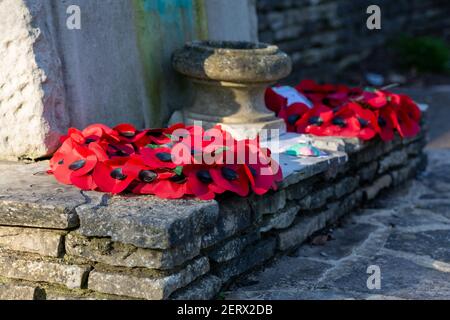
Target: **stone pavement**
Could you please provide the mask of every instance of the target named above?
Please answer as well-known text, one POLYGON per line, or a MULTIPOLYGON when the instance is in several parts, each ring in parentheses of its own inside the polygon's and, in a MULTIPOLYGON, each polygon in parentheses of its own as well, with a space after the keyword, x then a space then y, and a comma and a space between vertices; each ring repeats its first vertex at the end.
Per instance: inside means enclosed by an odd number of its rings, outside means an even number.
POLYGON ((450 87, 440 87, 423 90, 411 89, 406 92, 417 99, 424 96, 426 100, 420 100, 430 105, 429 119, 428 169, 418 177, 394 192, 390 192, 359 211, 347 216, 337 224, 311 237, 308 242, 295 250, 290 255, 280 257, 257 272, 238 279, 225 295, 226 299, 450 299, 450 87), (378 266, 380 273, 380 289, 368 289, 368 279, 374 272, 368 273, 369 266, 378 266))

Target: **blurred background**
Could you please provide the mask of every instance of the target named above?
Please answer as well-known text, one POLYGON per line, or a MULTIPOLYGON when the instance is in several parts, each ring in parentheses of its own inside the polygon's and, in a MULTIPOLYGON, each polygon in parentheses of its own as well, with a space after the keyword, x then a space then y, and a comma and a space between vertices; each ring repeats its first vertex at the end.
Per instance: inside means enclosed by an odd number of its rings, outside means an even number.
POLYGON ((284 83, 293 85, 301 79, 310 78, 323 82, 342 82, 350 85, 383 87, 394 83, 400 85, 392 91, 400 91, 411 95, 416 101, 430 104, 430 147, 450 147, 450 0, 380 0, 376 1, 364 0, 255 0, 257 9, 259 41, 276 44, 291 56, 294 64, 294 72, 284 83), (381 30, 368 30, 366 23, 369 16, 366 11, 370 5, 378 5, 381 10, 381 30))

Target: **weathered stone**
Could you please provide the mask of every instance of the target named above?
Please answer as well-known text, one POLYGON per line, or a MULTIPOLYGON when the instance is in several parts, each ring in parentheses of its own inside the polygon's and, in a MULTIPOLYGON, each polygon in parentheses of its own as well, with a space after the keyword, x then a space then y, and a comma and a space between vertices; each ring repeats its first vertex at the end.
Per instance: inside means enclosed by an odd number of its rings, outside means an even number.
POLYGON ((288 249, 299 245, 304 242, 307 238, 315 232, 325 227, 327 223, 336 213, 339 204, 331 204, 328 209, 319 213, 304 215, 300 216, 297 220, 294 225, 287 229, 279 232, 277 236, 278 238, 278 249, 283 251, 288 249))
POLYGON ((279 162, 283 172, 283 181, 279 185, 280 188, 285 188, 291 185, 297 184, 299 182, 321 173, 324 173, 330 170, 335 170, 340 167, 345 165, 348 159, 347 153, 339 152, 332 152, 329 156, 321 157, 296 157, 288 155, 284 153, 279 154, 279 162))
POLYGON ((446 229, 442 230, 436 230, 420 232, 405 232, 397 231, 392 233, 389 237, 386 242, 385 248, 400 251, 406 252, 422 256, 428 256, 433 259, 447 263, 450 263, 450 251, 448 246, 442 246, 442 244, 450 244, 450 229, 446 229))
POLYGON ((260 239, 260 234, 257 232, 253 232, 251 233, 237 236, 237 237, 230 240, 226 240, 224 243, 220 243, 213 249, 208 253, 208 257, 213 261, 217 263, 221 263, 230 260, 239 256, 246 247, 260 239))
POLYGON ((379 162, 375 161, 371 163, 367 165, 366 165, 360 169, 358 173, 360 178, 360 182, 363 183, 373 181, 377 173, 378 169, 378 163, 379 162))
POLYGON ((202 238, 202 248, 207 248, 223 240, 236 234, 252 225, 254 221, 252 211, 248 200, 249 199, 235 196, 219 200, 220 213, 219 211, 219 217, 213 228, 207 231, 202 238))
POLYGON ((299 183, 291 185, 286 188, 286 198, 289 200, 299 200, 303 198, 313 190, 314 184, 318 182, 317 181, 316 177, 312 177, 312 178, 302 181, 299 183))
POLYGON ((155 300, 165 299, 176 290, 186 286, 202 275, 209 271, 209 263, 207 257, 202 257, 186 265, 183 269, 172 274, 162 277, 153 277, 131 271, 130 273, 117 273, 110 271, 99 271, 95 270, 90 273, 88 287, 89 289, 103 293, 155 300))
POLYGON ((363 191, 364 195, 367 200, 371 200, 375 198, 379 193, 382 190, 387 188, 391 185, 392 181, 392 177, 389 175, 384 175, 376 180, 369 186, 364 188, 363 191))
POLYGON ((281 190, 266 194, 262 196, 255 195, 253 194, 249 200, 257 216, 259 217, 265 214, 269 214, 274 213, 281 209, 285 207, 286 203, 286 194, 285 190, 281 190))
POLYGON ((64 234, 60 232, 31 228, 9 227, 0 227, 0 247, 15 251, 20 251, 34 253, 44 256, 48 256, 57 257, 61 255, 64 249, 63 241, 64 239, 64 234))
POLYGON ((76 208, 87 201, 82 192, 74 187, 58 184, 54 178, 46 174, 49 166, 48 161, 37 162, 39 163, 27 164, 19 164, 4 162, 0 162, 0 170, 3 174, 0 184, 0 225, 25 226, 58 229, 66 229, 78 226, 78 219, 76 213, 76 208))
POLYGON ((313 145, 320 149, 332 151, 339 151, 347 153, 355 153, 361 151, 369 145, 367 143, 357 138, 348 138, 330 137, 326 137, 312 136, 311 140, 313 145))
POLYGON ((360 152, 354 154, 352 158, 352 161, 356 167, 359 167, 375 160, 379 158, 384 152, 384 144, 379 142, 374 142, 370 144, 370 145, 360 152))
POLYGON ((328 185, 310 194, 304 198, 300 201, 299 200, 299 205, 301 210, 311 210, 320 208, 324 206, 327 202, 327 200, 331 198, 334 194, 334 186, 332 185, 328 185))
POLYGON ((15 160, 26 158, 34 159, 50 155, 57 147, 59 143, 59 137, 67 128, 69 124, 68 110, 66 111, 64 86, 61 60, 59 59, 56 39, 48 19, 51 14, 45 1, 13 0, 0 1, 0 35, 0 67, 2 71, 0 75, 0 108, 2 112, 0 119, 0 159, 15 160))
POLYGON ((265 232, 269 231, 273 229, 283 229, 289 227, 294 221, 299 211, 300 206, 299 206, 294 203, 290 203, 286 207, 271 215, 265 216, 262 225, 260 229, 261 232, 265 232))
POLYGON ((29 280, 27 281, 45 282, 63 285, 69 288, 81 288, 87 277, 90 267, 86 266, 70 265, 66 264, 62 261, 54 261, 38 260, 31 257, 14 255, 7 252, 2 252, 0 255, 0 275, 7 278, 29 280))
POLYGON ((110 237, 112 241, 135 245, 137 247, 157 249, 166 249, 178 246, 187 241, 192 241, 196 235, 202 232, 215 223, 219 213, 217 201, 182 200, 166 200, 157 198, 153 196, 116 196, 111 198, 105 197, 101 204, 87 204, 77 208, 80 221, 80 227, 78 231, 81 235, 89 237, 110 237))
POLYGON ((42 298, 42 290, 40 290, 38 286, 32 286, 20 284, 10 283, 0 283, 0 300, 36 300, 42 298))
POLYGON ((261 264, 265 261, 269 259, 274 255, 276 246, 276 239, 272 238, 257 243, 254 245, 249 247, 238 257, 226 263, 218 265, 211 271, 221 279, 223 283, 227 282, 233 277, 243 273, 261 264))
POLYGON ((207 275, 203 277, 190 284, 186 287, 175 292, 170 296, 170 299, 177 300, 209 300, 214 298, 218 294, 221 287, 222 283, 221 279, 215 276, 211 275, 207 275))
POLYGON ((164 250, 156 250, 140 248, 130 245, 112 241, 108 238, 88 238, 77 235, 74 232, 67 235, 65 243, 67 254, 84 258, 93 261, 99 262, 113 266, 122 266, 131 268, 138 267, 143 267, 155 269, 171 269, 197 256, 200 252, 200 237, 187 241, 175 248, 164 250))
POLYGON ((349 193, 352 193, 359 185, 359 177, 347 177, 345 178, 344 178, 335 185, 334 192, 334 197, 338 199, 345 195, 349 193))
POLYGON ((378 172, 380 174, 382 174, 395 167, 406 164, 408 157, 407 153, 403 150, 399 150, 391 153, 379 161, 379 165, 378 172))

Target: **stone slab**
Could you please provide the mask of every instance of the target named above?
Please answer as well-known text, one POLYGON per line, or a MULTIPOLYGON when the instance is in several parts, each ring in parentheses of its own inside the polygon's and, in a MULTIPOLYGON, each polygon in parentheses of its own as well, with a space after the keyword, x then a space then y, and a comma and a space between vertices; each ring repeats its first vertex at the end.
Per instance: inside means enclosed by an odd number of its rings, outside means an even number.
POLYGON ((299 212, 300 207, 293 202, 292 202, 286 206, 286 207, 271 215, 265 216, 263 220, 262 225, 259 230, 262 232, 267 232, 273 229, 283 229, 288 227, 294 222, 295 218, 299 212))
POLYGON ((45 282, 63 285, 69 288, 73 289, 82 287, 89 271, 91 267, 87 266, 69 265, 61 261, 57 262, 35 259, 31 257, 14 255, 8 252, 2 252, 0 255, 0 275, 7 278, 15 279, 19 279, 37 282, 45 282))
POLYGON ((252 233, 240 235, 224 242, 220 243, 207 254, 210 260, 216 263, 222 263, 238 257, 246 247, 260 239, 260 234, 257 232, 252 232, 252 233))
POLYGON ((201 257, 186 266, 182 269, 172 274, 161 277, 152 277, 138 274, 133 272, 127 273, 122 272, 104 271, 95 270, 91 272, 89 279, 88 288, 98 292, 117 295, 154 300, 166 299, 176 290, 185 287, 199 277, 205 274, 209 271, 209 263, 207 257, 201 257))
POLYGON ((41 291, 38 286, 32 286, 19 284, 9 283, 0 283, 0 300, 34 300, 39 299, 40 293, 41 291))
POLYGON ((200 278, 186 287, 177 291, 170 296, 170 299, 175 300, 210 300, 214 298, 219 292, 221 288, 222 283, 221 279, 215 276, 211 275, 207 275, 200 278))
POLYGON ((200 246, 201 242, 199 237, 193 240, 187 241, 179 246, 172 249, 162 250, 156 250, 140 248, 130 245, 112 241, 108 238, 87 238, 72 232, 67 235, 65 245, 67 254, 74 256, 79 257, 113 266, 121 266, 130 268, 141 267, 166 270, 172 269, 197 256, 200 252, 200 246))
POLYGON ((221 279, 224 284, 232 278, 245 272, 261 264, 265 261, 269 259, 274 255, 276 247, 276 238, 268 238, 270 239, 263 240, 249 247, 238 257, 226 263, 218 265, 212 270, 213 274, 217 275, 221 279))
POLYGON ((211 227, 217 220, 219 213, 219 208, 216 201, 203 201, 186 199, 174 200, 166 200, 157 198, 153 196, 119 196, 109 197, 104 195, 101 204, 92 203, 80 206, 77 210, 80 221, 80 227, 78 231, 81 235, 88 237, 109 237, 113 241, 129 244, 142 248, 161 249, 173 248, 193 239, 196 235, 211 227))
POLYGON ((0 162, 0 172, 2 172, 2 179, 0 179, 0 225, 21 226, 26 226, 42 228, 62 229, 66 229, 78 226, 78 219, 76 213, 76 208, 87 201, 80 190, 72 187, 59 184, 53 177, 45 173, 48 169, 48 160, 31 164, 19 164, 7 162, 0 162))
POLYGON ((31 228, 11 227, 0 227, 0 247, 15 251, 19 251, 32 253, 36 253, 43 256, 59 257, 63 253, 64 247, 64 233, 48 230, 31 228))

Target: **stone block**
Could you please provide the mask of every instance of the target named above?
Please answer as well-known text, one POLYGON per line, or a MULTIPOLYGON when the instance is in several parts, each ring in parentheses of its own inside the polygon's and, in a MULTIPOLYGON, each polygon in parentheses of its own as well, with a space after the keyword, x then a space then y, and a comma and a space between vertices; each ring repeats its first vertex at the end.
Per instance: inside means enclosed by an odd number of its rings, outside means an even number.
POLYGON ((357 138, 348 138, 330 137, 326 137, 310 136, 313 145, 318 148, 330 151, 339 151, 344 152, 349 154, 358 152, 364 149, 369 145, 365 142, 357 138))
POLYGON ((378 163, 379 162, 375 161, 362 167, 358 172, 361 183, 364 183, 372 181, 375 177, 377 173, 378 169, 378 163))
POLYGON ((0 255, 0 276, 13 279, 19 279, 37 282, 44 282, 63 285, 71 289, 80 288, 83 286, 91 267, 87 266, 72 265, 66 264, 61 260, 50 261, 39 259, 40 260, 27 256, 21 256, 9 253, 10 252, 2 252, 0 255))
POLYGON ((407 162, 408 156, 405 150, 398 150, 389 154, 380 160, 379 163, 378 174, 382 174, 393 168, 397 167, 398 166, 405 165, 407 162))
POLYGON ((166 270, 171 269, 197 256, 200 252, 200 237, 187 241, 175 248, 163 250, 157 250, 140 248, 130 245, 112 241, 108 238, 88 238, 71 233, 67 235, 65 243, 67 254, 79 257, 113 266, 121 266, 130 268, 141 267, 166 270))
POLYGON ((318 209, 324 206, 327 202, 327 200, 334 196, 334 186, 329 184, 326 185, 328 186, 322 186, 324 187, 313 192, 298 202, 301 210, 311 210, 318 209))
POLYGON ((248 199, 235 196, 231 196, 220 200, 219 203, 220 208, 219 217, 214 226, 202 236, 202 248, 208 248, 223 240, 232 236, 252 226, 255 220, 248 199))
POLYGON ((221 279, 215 276, 211 275, 207 275, 203 277, 190 284, 186 287, 175 292, 170 296, 170 299, 175 300, 209 300, 214 298, 219 293, 222 283, 221 279))
POLYGON ((209 259, 216 263, 222 263, 238 257, 246 247, 260 239, 260 235, 259 232, 253 232, 248 234, 240 235, 230 240, 220 243, 211 250, 208 254, 209 259))
POLYGON ((2 173, 2 178, 0 181, 0 225, 17 226, 26 226, 42 228, 61 229, 66 229, 78 226, 78 219, 76 213, 76 208, 82 204, 86 203, 87 199, 80 190, 73 187, 59 184, 53 177, 45 174, 49 167, 48 160, 31 164, 18 164, 6 162, 0 162, 0 170, 2 173))
POLYGON ((202 257, 188 264, 182 269, 166 276, 156 276, 146 275, 145 271, 140 273, 138 270, 128 270, 131 272, 120 272, 95 270, 90 273, 89 279, 88 288, 95 291, 103 293, 153 300, 159 300, 168 298, 175 290, 185 287, 199 277, 205 274, 209 271, 209 263, 207 257, 202 257))
POLYGON ((318 181, 317 177, 312 177, 308 179, 307 179, 296 184, 291 185, 286 188, 286 198, 289 200, 299 200, 303 198, 307 195, 313 190, 314 186, 318 181))
POLYGON ((374 199, 379 193, 382 190, 387 188, 391 186, 392 182, 392 177, 389 175, 385 175, 383 176, 382 176, 376 180, 369 186, 362 189, 365 199, 370 200, 374 199))
POLYGON ((193 241, 197 234, 202 233, 216 222, 219 214, 219 209, 216 201, 203 201, 186 199, 174 200, 166 200, 151 196, 118 196, 110 197, 103 194, 103 200, 100 204, 96 203, 90 203, 77 208, 78 215, 80 220, 80 228, 78 232, 82 235, 88 237, 109 237, 113 241, 132 245, 143 248, 160 249, 166 249, 176 247, 188 241, 193 241))
POLYGON ((38 286, 34 286, 12 283, 0 283, 0 300, 33 300, 42 299, 42 290, 38 286))
POLYGON ((283 251, 299 245, 304 242, 307 238, 315 232, 325 227, 328 221, 336 214, 338 206, 337 204, 330 204, 329 208, 319 213, 317 213, 300 216, 297 220, 294 225, 287 229, 279 232, 277 236, 278 238, 278 249, 283 251))
POLYGON ((262 232, 267 232, 273 229, 283 229, 288 227, 294 222, 295 218, 299 212, 300 206, 299 206, 292 202, 284 208, 273 214, 265 216, 263 220, 262 225, 259 230, 262 232))
POLYGON ((34 253, 44 256, 58 257, 63 253, 64 247, 64 234, 60 232, 40 229, 15 227, 0 227, 0 247, 11 250, 34 253))
POLYGON ((265 261, 269 259, 274 255, 276 247, 276 238, 270 238, 262 241, 252 246, 248 247, 240 256, 226 263, 217 265, 213 268, 212 272, 216 275, 225 283, 232 278, 245 272, 261 264, 265 261))
POLYGON ((346 177, 341 180, 335 185, 334 192, 334 196, 337 200, 347 194, 352 193, 359 185, 359 177, 355 177, 349 176, 351 177, 346 177))
POLYGON ((272 214, 285 207, 286 203, 286 190, 280 190, 274 192, 268 193, 264 195, 260 196, 253 194, 249 200, 252 207, 258 217, 259 217, 265 214, 272 214))

